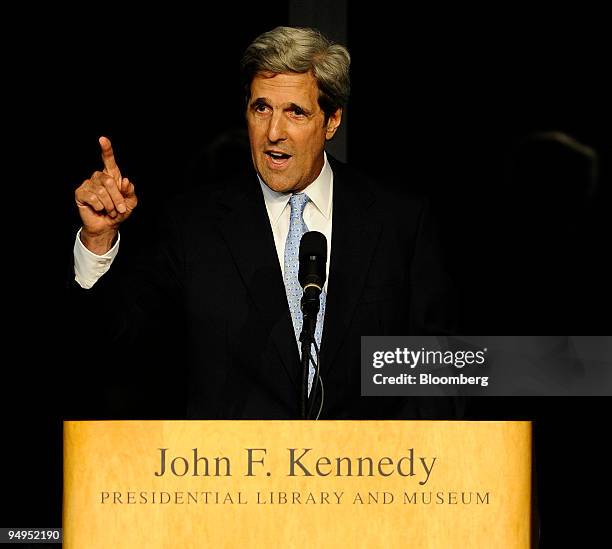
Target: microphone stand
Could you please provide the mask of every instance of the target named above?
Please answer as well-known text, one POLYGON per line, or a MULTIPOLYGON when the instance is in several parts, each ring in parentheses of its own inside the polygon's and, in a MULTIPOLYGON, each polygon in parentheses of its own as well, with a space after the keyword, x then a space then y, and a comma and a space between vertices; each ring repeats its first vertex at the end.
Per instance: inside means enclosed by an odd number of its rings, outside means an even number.
MULTIPOLYGON (((298 280, 303 289, 303 294, 301 300, 301 307, 303 322, 302 331, 299 338, 302 354, 301 358, 302 376, 302 382, 300 399, 302 419, 309 419, 316 399, 316 390, 320 380, 318 360, 319 351, 316 344, 315 332, 320 305, 320 297, 326 278, 327 241, 324 235, 316 231, 307 231, 300 241, 298 280), (309 371, 311 362, 316 365, 316 379, 313 383, 309 400, 308 387, 309 371), (317 357, 317 363, 313 359, 311 351, 313 344, 316 349, 317 357)), ((323 390, 321 381, 321 392, 323 390)))
POLYGON ((303 320, 303 327, 300 335, 301 349, 302 378, 301 391, 301 417, 308 420, 308 402, 309 398, 308 391, 308 382, 310 363, 312 359, 311 352, 312 346, 315 340, 314 336, 317 319, 317 314, 312 315, 304 311, 303 320))

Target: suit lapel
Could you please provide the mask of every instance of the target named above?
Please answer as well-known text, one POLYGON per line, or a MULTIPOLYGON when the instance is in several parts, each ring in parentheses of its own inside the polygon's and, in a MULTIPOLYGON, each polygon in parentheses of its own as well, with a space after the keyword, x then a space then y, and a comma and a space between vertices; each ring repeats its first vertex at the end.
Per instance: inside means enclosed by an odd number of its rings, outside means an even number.
MULTIPOLYGON (((284 284, 264 199, 257 178, 253 177, 228 186, 220 200, 229 211, 219 226, 251 298, 262 319, 270 327, 270 338, 278 352, 284 367, 298 392, 301 381, 299 355, 287 302, 284 284)), ((375 198, 356 175, 351 178, 351 172, 343 165, 328 156, 334 173, 332 247, 324 330, 321 352, 322 376, 328 374, 337 361, 340 347, 347 335, 351 320, 366 281, 370 263, 380 232, 380 224, 369 212, 375 198)))
POLYGON ((299 391, 299 356, 287 302, 284 284, 264 199, 257 178, 254 177, 229 186, 221 200, 230 211, 220 224, 219 228, 227 243, 243 281, 255 306, 263 321, 269 328, 270 338, 277 350, 284 368, 295 386, 297 395, 299 391))
POLYGON ((350 177, 350 171, 342 164, 330 158, 334 176, 332 235, 328 291, 321 354, 321 368, 323 378, 332 369, 337 361, 340 347, 346 337, 357 304, 363 290, 372 256, 376 246, 380 232, 380 223, 368 212, 374 201, 374 195, 362 184, 360 176, 350 177))

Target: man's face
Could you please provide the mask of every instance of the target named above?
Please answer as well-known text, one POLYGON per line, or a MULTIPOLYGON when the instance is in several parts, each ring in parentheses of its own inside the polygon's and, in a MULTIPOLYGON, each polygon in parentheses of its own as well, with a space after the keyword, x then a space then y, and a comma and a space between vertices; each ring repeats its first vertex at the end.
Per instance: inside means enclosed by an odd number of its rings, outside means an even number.
POLYGON ((310 73, 283 73, 279 74, 266 73, 256 75, 251 84, 251 93, 246 115, 253 163, 257 172, 268 187, 277 192, 294 192, 303 190, 318 177, 324 163, 324 145, 326 140, 331 139, 340 123, 342 111, 340 109, 325 122, 325 116, 318 103, 318 90, 316 81, 310 73))

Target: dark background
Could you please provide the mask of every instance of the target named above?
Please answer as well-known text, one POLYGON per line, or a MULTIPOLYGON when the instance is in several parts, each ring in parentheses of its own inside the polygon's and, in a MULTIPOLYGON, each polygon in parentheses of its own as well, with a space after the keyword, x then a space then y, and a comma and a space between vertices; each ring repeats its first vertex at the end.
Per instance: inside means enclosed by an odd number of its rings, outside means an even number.
MULTIPOLYGON (((290 21, 288 5, 230 5, 201 14, 178 6, 129 14, 123 9, 106 7, 95 12, 40 7, 6 19, 15 36, 5 48, 8 89, 4 180, 6 344, 2 383, 4 437, 2 467, 6 480, 1 524, 7 526, 59 526, 61 522, 61 420, 91 418, 182 417, 181 357, 174 343, 182 332, 174 317, 151 327, 138 360, 150 366, 152 376, 146 381, 125 369, 125 379, 112 379, 108 372, 131 362, 142 348, 109 347, 100 338, 95 316, 79 319, 68 308, 65 289, 77 219, 73 203, 74 188, 100 165, 97 136, 110 136, 122 171, 135 182, 141 200, 137 218, 125 228, 125 250, 138 246, 163 203, 190 186, 205 185, 211 174, 225 168, 208 164, 207 151, 222 132, 244 128, 238 66, 242 50, 261 32, 290 21)), ((608 52, 612 44, 603 13, 583 4, 570 9, 499 4, 495 11, 473 8, 398 11, 393 2, 376 2, 376 7, 349 5, 347 16, 348 47, 352 55, 352 97, 348 108, 347 157, 352 165, 386 182, 434 197, 451 267, 462 301, 461 333, 609 334, 611 297, 609 264, 612 140, 608 52), (535 132, 563 132, 597 153, 599 187, 587 198, 588 162, 564 148, 525 140, 535 132)), ((557 540, 574 541, 596 540, 604 521, 608 469, 603 443, 609 436, 610 398, 483 398, 471 404, 467 417, 535 419, 537 487, 545 546, 555 548, 557 540)))

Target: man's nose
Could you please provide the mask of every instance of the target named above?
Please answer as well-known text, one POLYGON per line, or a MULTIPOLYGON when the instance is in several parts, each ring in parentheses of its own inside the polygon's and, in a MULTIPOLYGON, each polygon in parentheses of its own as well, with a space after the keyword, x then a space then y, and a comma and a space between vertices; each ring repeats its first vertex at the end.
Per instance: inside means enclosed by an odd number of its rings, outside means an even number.
POLYGON ((284 140, 287 137, 286 132, 287 131, 285 118, 282 112, 276 111, 278 112, 274 112, 270 120, 268 128, 268 140, 271 142, 276 142, 284 140))

